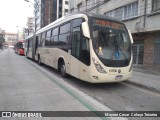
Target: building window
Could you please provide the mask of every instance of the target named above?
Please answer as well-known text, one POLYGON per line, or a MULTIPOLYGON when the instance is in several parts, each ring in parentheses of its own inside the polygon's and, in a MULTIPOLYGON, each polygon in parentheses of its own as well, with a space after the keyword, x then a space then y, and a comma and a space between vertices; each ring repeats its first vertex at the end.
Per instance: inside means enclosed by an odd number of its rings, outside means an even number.
POLYGON ((122 8, 118 8, 112 11, 106 13, 107 16, 113 17, 117 19, 122 20, 124 15, 123 16, 124 12, 124 7, 120 7, 122 8))
POLYGON ((115 9, 106 13, 104 13, 108 16, 113 17, 120 20, 123 20, 135 17, 138 15, 138 1, 137 1, 135 2, 134 2, 125 6, 115 9))
POLYGON ((132 18, 138 15, 138 1, 135 2, 130 4, 124 7, 124 19, 132 18))
POLYGON ((65 9, 65 12, 68 12, 68 9, 65 9))
POLYGON ((96 0, 86 0, 86 5, 87 9, 89 9, 95 6, 96 4, 96 0))
POLYGON ((86 8, 89 9, 90 8, 89 4, 90 6, 90 1, 88 0, 86 0, 86 8))
POLYGON ((153 1, 152 6, 152 11, 154 12, 160 10, 160 0, 153 0, 152 3, 153 1))
POLYGON ((68 1, 65 1, 65 4, 68 5, 68 1))
POLYGON ((82 11, 82 3, 81 3, 77 5, 77 7, 78 11, 82 11))

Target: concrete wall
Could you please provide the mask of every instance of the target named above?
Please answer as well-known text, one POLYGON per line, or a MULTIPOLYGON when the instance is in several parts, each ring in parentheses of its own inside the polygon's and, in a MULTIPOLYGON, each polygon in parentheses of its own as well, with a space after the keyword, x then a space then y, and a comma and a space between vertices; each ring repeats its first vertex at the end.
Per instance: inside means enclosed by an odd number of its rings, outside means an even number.
POLYGON ((146 36, 144 42, 144 54, 143 65, 145 68, 152 67, 153 66, 154 54, 154 36, 151 34, 150 34, 146 36))
POLYGON ((5 43, 8 45, 13 45, 17 42, 17 38, 19 36, 15 33, 5 33, 5 43))
POLYGON ((69 2, 68 0, 63 0, 62 7, 62 16, 66 15, 68 13, 69 11, 69 2), (66 2, 64 1, 68 1, 68 5, 64 3, 66 2), (68 11, 68 12, 66 12, 65 11, 66 8, 68 11))

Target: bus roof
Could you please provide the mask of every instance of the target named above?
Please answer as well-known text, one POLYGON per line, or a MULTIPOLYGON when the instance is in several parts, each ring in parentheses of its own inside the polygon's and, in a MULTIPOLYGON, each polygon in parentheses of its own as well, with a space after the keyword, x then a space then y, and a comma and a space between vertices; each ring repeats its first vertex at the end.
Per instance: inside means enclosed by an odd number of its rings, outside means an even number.
POLYGON ((73 19, 79 18, 82 17, 87 19, 85 20, 88 20, 86 15, 81 13, 82 14, 71 14, 64 16, 59 19, 58 19, 55 21, 44 27, 36 32, 36 34, 38 34, 46 30, 47 29, 49 29, 53 27, 54 26, 56 26, 64 22, 66 22, 73 19))
POLYGON ((35 33, 38 34, 53 27, 54 26, 56 26, 64 22, 66 22, 70 20, 82 17, 86 19, 88 22, 88 17, 97 18, 102 19, 106 19, 112 21, 118 22, 122 24, 125 24, 120 21, 111 17, 106 16, 106 15, 101 14, 89 13, 83 12, 81 13, 75 13, 69 14, 65 16, 64 16, 57 20, 42 28, 35 33))

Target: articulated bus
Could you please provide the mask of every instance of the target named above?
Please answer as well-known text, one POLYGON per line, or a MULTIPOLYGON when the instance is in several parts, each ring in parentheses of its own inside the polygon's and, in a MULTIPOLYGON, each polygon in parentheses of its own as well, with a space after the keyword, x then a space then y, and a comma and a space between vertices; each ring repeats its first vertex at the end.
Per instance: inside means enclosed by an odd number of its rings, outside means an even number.
POLYGON ((19 54, 20 55, 24 55, 24 40, 22 40, 18 41, 14 46, 14 49, 15 53, 19 54))
POLYGON ((103 15, 82 13, 70 15, 63 17, 41 29, 33 35, 28 37, 28 44, 26 56, 31 58, 37 60, 39 64, 43 63, 54 68, 58 70, 63 77, 66 77, 68 74, 77 78, 81 80, 86 81, 92 83, 98 83, 117 82, 127 80, 132 76, 132 62, 133 60, 131 46, 133 44, 133 40, 131 34, 124 24, 121 22, 112 18, 107 18, 109 17, 103 15))

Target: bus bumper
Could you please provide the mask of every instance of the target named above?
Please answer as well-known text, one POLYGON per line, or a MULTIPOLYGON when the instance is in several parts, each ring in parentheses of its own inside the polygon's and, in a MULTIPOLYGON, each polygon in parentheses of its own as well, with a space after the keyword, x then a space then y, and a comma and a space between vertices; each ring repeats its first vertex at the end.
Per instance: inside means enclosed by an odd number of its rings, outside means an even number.
POLYGON ((102 74, 98 76, 97 74, 97 76, 95 75, 90 76, 93 78, 91 78, 92 80, 88 82, 95 83, 108 83, 119 82, 127 80, 131 78, 132 76, 132 71, 129 72, 124 74, 112 75, 106 74, 102 74))
POLYGON ((24 55, 24 50, 20 49, 19 52, 20 55, 24 55))

